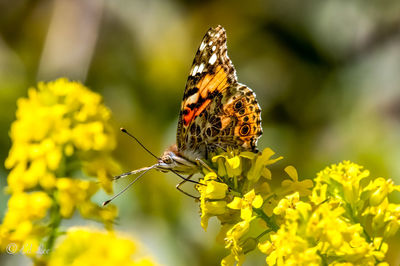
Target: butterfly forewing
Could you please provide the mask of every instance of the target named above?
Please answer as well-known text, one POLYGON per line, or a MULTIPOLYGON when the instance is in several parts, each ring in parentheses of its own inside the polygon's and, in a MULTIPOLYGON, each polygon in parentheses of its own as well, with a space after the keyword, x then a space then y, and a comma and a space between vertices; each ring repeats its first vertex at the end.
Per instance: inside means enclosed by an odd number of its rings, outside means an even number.
POLYGON ((219 26, 209 30, 204 37, 194 59, 187 82, 183 98, 177 132, 177 141, 178 151, 184 154, 195 154, 201 157, 205 157, 205 153, 216 148, 234 147, 254 151, 258 139, 262 133, 261 124, 261 112, 254 93, 246 86, 238 83, 234 67, 227 54, 226 35, 225 30, 219 26))

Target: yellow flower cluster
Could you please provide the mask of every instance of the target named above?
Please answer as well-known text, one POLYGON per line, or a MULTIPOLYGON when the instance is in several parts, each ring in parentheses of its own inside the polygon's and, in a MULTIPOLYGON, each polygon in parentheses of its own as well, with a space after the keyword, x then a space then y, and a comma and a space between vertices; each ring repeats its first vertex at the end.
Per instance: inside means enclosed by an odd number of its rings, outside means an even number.
POLYGON ((60 206, 59 214, 64 218, 70 218, 77 207, 83 217, 97 220, 103 222, 107 228, 111 229, 114 218, 118 215, 116 205, 111 205, 105 208, 90 201, 90 199, 98 189, 98 187, 96 183, 92 181, 83 180, 67 178, 57 178, 58 201, 60 206))
POLYGON ((269 240, 259 244, 259 249, 267 255, 267 263, 271 265, 279 264, 284 265, 295 262, 299 265, 322 264, 331 265, 336 264, 340 261, 353 265, 389 265, 383 261, 388 248, 387 239, 396 233, 400 224, 400 204, 389 203, 388 195, 394 191, 399 191, 400 187, 394 185, 392 181, 381 178, 372 179, 363 167, 347 161, 331 166, 318 173, 315 179, 315 186, 309 198, 309 202, 300 201, 299 193, 292 194, 281 200, 274 210, 275 214, 280 216, 284 222, 276 233, 271 234, 269 240))
POLYGON ((119 172, 118 166, 111 157, 111 152, 115 145, 115 135, 110 124, 110 111, 103 105, 101 96, 93 92, 78 82, 70 82, 66 78, 47 83, 40 82, 37 89, 31 87, 28 92, 28 97, 19 99, 17 105, 16 119, 11 126, 10 135, 13 144, 4 165, 11 170, 7 179, 8 184, 7 191, 12 194, 8 204, 8 209, 3 222, 0 226, 0 241, 3 252, 10 243, 17 244, 20 249, 28 242, 47 241, 46 248, 51 247, 62 219, 71 217, 77 208, 83 217, 102 221, 109 229, 117 213, 115 206, 101 208, 89 200, 100 189, 99 183, 107 192, 111 192, 111 173, 119 172), (82 171, 95 178, 83 180, 84 175, 82 171))
POLYGON ((1 250, 5 250, 10 243, 17 244, 20 248, 24 242, 29 243, 38 242, 34 239, 44 236, 47 230, 46 225, 37 223, 46 216, 47 210, 51 207, 52 201, 50 197, 45 192, 37 191, 38 192, 24 193, 16 193, 12 195, 8 202, 8 211, 0 227, 0 244, 1 250))
POLYGON ((220 220, 222 225, 219 236, 231 253, 222 261, 222 265, 232 265, 237 261, 240 265, 245 258, 245 254, 257 248, 257 244, 260 238, 272 228, 277 229, 276 221, 270 217, 272 213, 272 207, 276 205, 278 200, 282 198, 290 192, 298 189, 307 194, 308 188, 312 186, 312 182, 299 182, 296 173, 291 176, 293 180, 285 180, 284 189, 272 189, 269 181, 272 177, 271 171, 267 167, 282 159, 282 157, 271 158, 275 153, 267 147, 262 153, 242 152, 231 150, 215 156, 211 159, 212 166, 216 168, 216 171, 203 170, 207 173, 196 187, 200 193, 201 223, 202 227, 206 229, 210 218, 215 216, 220 220))
MULTIPOLYGON (((101 103, 102 99, 100 95, 91 91, 78 82, 71 82, 66 79, 59 79, 52 82, 38 84, 38 89, 30 88, 28 92, 28 98, 20 98, 17 103, 18 107, 16 115, 17 120, 12 124, 10 134, 13 143, 8 157, 5 163, 6 168, 12 169, 8 177, 8 191, 13 192, 19 192, 39 186, 45 189, 52 189, 56 184, 55 178, 63 174, 66 175, 78 170, 80 166, 91 169, 92 162, 96 162, 97 171, 108 173, 116 168, 115 164, 111 163, 109 153, 115 146, 115 136, 110 124, 110 111, 101 103), (103 160, 103 165, 97 162, 103 160)), ((101 178, 101 184, 106 190, 111 191, 111 182, 101 178)))
POLYGON ((112 232, 107 232, 91 229, 77 227, 79 228, 71 228, 67 233, 65 237, 60 244, 56 246, 55 250, 51 253, 47 263, 50 266, 54 266, 87 265, 111 265, 150 266, 157 265, 148 257, 139 257, 137 253, 137 244, 129 238, 117 235, 112 232))
POLYGON ((285 167, 285 172, 290 178, 282 181, 280 186, 273 182, 271 172, 267 167, 282 158, 270 159, 274 152, 268 148, 258 154, 246 152, 228 151, 213 157, 211 161, 216 170, 204 169, 205 176, 197 187, 200 193, 201 220, 203 228, 207 228, 208 219, 214 216, 221 221, 221 230, 217 239, 223 240, 226 248, 230 250, 230 254, 222 260, 221 265, 241 265, 250 251, 257 250, 267 255, 266 259, 267 265, 337 265, 343 263, 347 265, 387 265, 384 261, 388 248, 387 239, 396 233, 400 225, 400 204, 389 203, 388 195, 392 192, 400 190, 400 186, 395 186, 392 181, 381 178, 371 179, 368 172, 358 165, 347 161, 328 167, 319 173, 315 179, 315 187, 311 180, 299 181, 296 169, 292 166, 285 167))

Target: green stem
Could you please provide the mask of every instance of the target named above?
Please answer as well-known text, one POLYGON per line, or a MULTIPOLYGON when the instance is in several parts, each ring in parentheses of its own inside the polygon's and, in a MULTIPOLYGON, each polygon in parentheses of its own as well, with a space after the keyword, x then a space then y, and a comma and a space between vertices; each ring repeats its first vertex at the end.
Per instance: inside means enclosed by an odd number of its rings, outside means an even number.
POLYGON ((275 232, 278 231, 279 227, 274 220, 267 216, 262 209, 253 208, 253 211, 262 219, 266 222, 269 228, 275 232))
POLYGON ((266 230, 256 237, 257 243, 259 241, 261 237, 262 237, 266 234, 274 230, 270 229, 268 229, 266 230))
POLYGON ((51 252, 54 245, 56 239, 59 234, 58 229, 60 225, 62 219, 60 213, 60 207, 56 198, 55 193, 54 191, 51 195, 53 202, 51 209, 50 216, 50 225, 49 223, 50 232, 49 236, 45 244, 45 247, 46 251, 51 252))
POLYGON ((328 265, 327 259, 325 254, 324 256, 320 251, 317 251, 317 254, 321 257, 322 263, 321 261, 321 265, 325 266, 328 265))
POLYGON ((234 186, 235 190, 238 190, 238 187, 237 176, 234 176, 234 186))
POLYGON ((345 207, 347 210, 349 214, 349 218, 351 219, 353 223, 359 223, 361 226, 362 224, 363 232, 366 238, 369 243, 372 243, 373 240, 371 238, 366 230, 366 229, 362 223, 359 220, 352 205, 348 203, 345 207))

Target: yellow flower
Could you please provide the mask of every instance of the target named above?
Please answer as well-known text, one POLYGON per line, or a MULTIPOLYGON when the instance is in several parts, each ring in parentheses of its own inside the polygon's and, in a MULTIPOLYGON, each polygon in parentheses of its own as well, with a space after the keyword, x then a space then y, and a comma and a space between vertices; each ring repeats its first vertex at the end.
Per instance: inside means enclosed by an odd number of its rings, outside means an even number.
POLYGON ((84 228, 72 228, 67 233, 64 239, 51 254, 48 263, 49 266, 56 265, 56 266, 69 265, 141 265, 155 265, 151 258, 142 257, 134 258, 137 257, 137 244, 129 238, 123 237, 110 232, 104 232, 96 230, 84 228))
POLYGON ((226 153, 219 155, 215 156, 212 158, 212 162, 218 162, 218 165, 222 167, 222 171, 218 173, 222 176, 226 173, 228 177, 233 177, 238 176, 241 174, 242 170, 242 166, 241 162, 240 157, 233 154, 233 152, 226 152, 226 153))
POLYGON ((231 251, 231 255, 230 255, 223 260, 223 262, 227 265, 231 265, 233 264, 228 264, 233 261, 237 261, 239 265, 244 261, 244 253, 241 240, 244 235, 249 231, 250 223, 249 219, 238 223, 234 225, 231 229, 227 231, 225 239, 225 248, 232 250, 231 251))
POLYGON ((326 168, 317 174, 316 183, 329 184, 330 194, 335 197, 340 198, 344 196, 343 200, 347 202, 353 206, 357 200, 358 202, 361 191, 360 186, 361 181, 369 176, 369 170, 362 170, 363 167, 349 161, 344 161, 336 165, 334 164, 326 168), (343 191, 343 196, 337 192, 339 191, 343 191))
POLYGON ((283 224, 278 231, 270 236, 271 241, 266 241, 258 245, 259 250, 267 255, 266 261, 268 265, 321 265, 321 258, 318 254, 318 248, 310 246, 307 240, 297 235, 297 230, 298 228, 296 223, 287 226, 283 224))
POLYGON ((309 216, 309 212, 311 211, 311 205, 307 203, 300 201, 299 194, 299 192, 297 192, 287 196, 281 200, 279 201, 278 205, 274 208, 273 213, 276 215, 280 215, 285 214, 285 219, 290 220, 296 220, 300 218, 307 220, 309 216))
POLYGON ((308 179, 300 182, 298 180, 298 175, 296 169, 292 166, 286 166, 285 171, 289 176, 292 180, 286 180, 282 181, 282 187, 285 192, 299 192, 300 196, 306 196, 311 194, 311 190, 308 190, 313 187, 313 183, 312 181, 308 179))
POLYGON ((279 157, 274 159, 270 159, 270 157, 274 155, 276 153, 269 148, 265 148, 262 153, 258 155, 255 159, 254 165, 252 167, 249 171, 247 177, 250 180, 256 183, 261 176, 270 179, 271 175, 270 171, 265 167, 274 163, 284 158, 281 156, 279 157))
POLYGON ((327 199, 327 189, 328 185, 326 184, 317 183, 315 187, 313 188, 312 193, 310 197, 311 202, 312 202, 317 205, 318 205, 323 202, 327 199))
POLYGON ((253 207, 255 208, 259 208, 261 207, 263 203, 263 199, 260 195, 256 195, 254 189, 244 195, 243 198, 237 197, 234 198, 232 202, 230 202, 227 206, 232 209, 242 210, 241 211, 241 218, 244 220, 250 220, 253 216, 253 207))
POLYGON ((118 210, 116 206, 115 205, 99 206, 96 204, 89 201, 86 201, 81 203, 77 206, 82 217, 102 222, 107 230, 112 230, 114 223, 115 218, 118 216, 118 210))
POLYGON ((294 209, 297 207, 295 206, 299 201, 299 193, 297 192, 287 196, 286 197, 280 201, 279 202, 277 207, 273 210, 274 214, 279 215, 285 212, 288 208, 294 209))
POLYGON ((114 175, 113 174, 121 172, 120 166, 106 153, 100 153, 94 158, 89 161, 83 163, 83 168, 85 172, 90 176, 96 176, 102 188, 108 193, 112 193, 113 180, 109 177, 114 175))
POLYGON ((340 246, 345 244, 342 233, 348 229, 349 225, 341 216, 346 212, 342 207, 333 208, 329 203, 322 203, 313 213, 310 218, 308 229, 308 235, 313 235, 317 239, 322 242, 328 242, 334 248, 339 248, 340 246))
POLYGON ((369 199, 369 202, 371 206, 377 206, 382 203, 387 196, 394 191, 400 191, 400 186, 395 186, 392 180, 390 179, 386 180, 383 178, 377 178, 370 182, 363 190, 364 194, 366 191, 369 199))
POLYGON ((395 235, 399 228, 400 224, 400 204, 394 204, 389 202, 386 197, 378 206, 368 206, 362 214, 364 217, 368 216, 372 216, 372 228, 373 232, 380 234, 383 228, 384 230, 383 237, 387 238, 395 235))
POLYGON ((9 243, 22 243, 29 238, 42 235, 46 232, 42 226, 41 229, 41 233, 37 232, 38 228, 34 227, 35 223, 46 216, 48 211, 51 206, 52 202, 50 198, 46 193, 38 191, 39 192, 25 193, 16 193, 12 195, 8 202, 8 210, 0 227, 0 239, 2 251, 9 243))
POLYGON ((40 82, 37 89, 29 88, 27 98, 20 98, 17 103, 16 121, 12 123, 10 131, 12 145, 5 163, 6 168, 11 169, 7 179, 8 184, 7 191, 12 194, 8 203, 8 209, 0 228, 0 247, 4 250, 9 244, 29 256, 34 257, 35 262, 46 264, 46 256, 40 253, 34 253, 45 246, 50 252, 57 237, 60 233, 59 228, 63 218, 70 218, 76 209, 80 210, 81 217, 93 219, 103 222, 107 229, 111 229, 118 212, 116 207, 112 205, 103 208, 92 202, 91 198, 99 188, 98 182, 108 192, 112 192, 111 183, 112 172, 119 172, 118 166, 111 156, 111 152, 116 143, 113 128, 110 123, 111 113, 102 103, 102 99, 100 95, 91 91, 78 82, 71 82, 66 79, 60 79, 49 83, 40 82), (77 175, 82 176, 83 172, 99 179, 78 179, 77 175))
POLYGON ((64 178, 58 178, 57 181, 58 197, 58 201, 60 205, 60 213, 63 217, 67 218, 71 217, 76 207, 81 204, 89 200, 92 196, 98 189, 98 185, 92 181, 80 180, 76 179, 64 178))
POLYGON ((198 191, 200 192, 200 197, 201 219, 201 223, 202 227, 206 230, 208 225, 208 221, 210 217, 224 214, 226 210, 226 201, 224 200, 228 187, 226 184, 220 182, 214 181, 217 179, 217 175, 213 172, 209 172, 204 178, 205 179, 200 180, 200 184, 196 186, 198 191))
POLYGON ((65 158, 73 157, 67 161, 79 161, 83 163, 98 160, 106 161, 100 169, 98 173, 108 192, 110 192, 110 185, 105 180, 105 173, 109 174, 115 167, 110 164, 110 152, 115 146, 115 137, 110 122, 110 112, 101 102, 101 96, 91 91, 78 82, 71 82, 66 79, 60 79, 47 83, 39 82, 38 89, 30 88, 28 92, 28 98, 22 98, 18 100, 17 119, 11 126, 10 136, 13 143, 5 163, 6 168, 12 169, 8 177, 8 192, 16 192, 33 188, 39 185, 46 190, 55 186, 54 175, 63 174, 77 169, 71 169, 73 164, 65 165, 65 158), (94 150, 102 153, 93 153, 94 150))
POLYGON ((390 203, 388 196, 391 192, 400 190, 400 186, 395 186, 392 181, 379 178, 368 183, 369 172, 359 165, 346 161, 326 168, 317 174, 314 189, 312 180, 299 181, 296 169, 290 165, 284 169, 291 179, 283 181, 280 187, 276 187, 276 182, 269 182, 273 175, 266 167, 269 163, 273 163, 280 159, 269 159, 274 153, 268 148, 261 153, 231 151, 213 157, 219 168, 199 181, 206 186, 196 186, 201 193, 202 225, 212 216, 216 216, 221 222, 221 229, 217 239, 224 239, 226 247, 231 253, 222 260, 221 265, 242 265, 248 252, 258 246, 259 251, 267 255, 266 259, 267 265, 319 265, 323 264, 338 265, 386 265, 384 261, 388 245, 384 240, 396 233, 400 227, 400 204, 390 203), (207 207, 205 199, 209 202, 217 202, 222 206, 207 207), (269 240, 260 243, 262 237, 269 240), (204 216, 204 210, 208 210, 204 216))

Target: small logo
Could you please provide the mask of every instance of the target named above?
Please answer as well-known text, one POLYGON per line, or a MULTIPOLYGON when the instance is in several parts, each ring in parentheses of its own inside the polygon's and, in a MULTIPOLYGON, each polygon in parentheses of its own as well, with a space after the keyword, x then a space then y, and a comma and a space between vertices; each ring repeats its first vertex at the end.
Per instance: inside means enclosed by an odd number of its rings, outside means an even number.
POLYGON ((6 250, 7 254, 13 255, 14 254, 18 252, 18 245, 15 243, 11 243, 6 246, 6 250))
POLYGON ((15 253, 28 254, 34 254, 41 255, 48 254, 49 252, 49 250, 44 248, 43 244, 40 244, 35 252, 33 249, 33 244, 31 243, 26 243, 21 247, 16 243, 9 243, 6 247, 6 253, 12 255, 17 254, 15 253))

